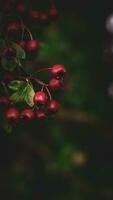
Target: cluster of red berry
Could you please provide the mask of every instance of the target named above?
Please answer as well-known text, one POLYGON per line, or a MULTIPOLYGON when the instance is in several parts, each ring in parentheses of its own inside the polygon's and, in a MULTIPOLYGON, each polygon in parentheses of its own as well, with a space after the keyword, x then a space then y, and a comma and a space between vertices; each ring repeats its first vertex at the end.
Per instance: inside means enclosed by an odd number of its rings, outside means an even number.
MULTIPOLYGON (((56 64, 51 67, 47 68, 39 69, 38 72, 45 71, 49 71, 52 77, 48 84, 40 80, 32 75, 27 73, 22 65, 22 59, 25 58, 25 54, 34 56, 32 55, 38 51, 40 46, 40 42, 34 39, 29 29, 24 23, 22 19, 21 15, 13 15, 19 19, 19 24, 18 22, 14 23, 8 23, 7 28, 8 34, 0 41, 3 46, 0 51, 1 51, 1 69, 0 74, 2 74, 0 84, 5 90, 4 96, 0 90, 0 108, 5 108, 5 118, 12 122, 16 122, 20 119, 25 119, 30 120, 35 118, 42 119, 51 114, 55 114, 59 108, 59 103, 52 97, 54 92, 63 90, 64 78, 66 73, 66 69, 61 64, 56 64), (23 109, 17 108, 17 103, 27 103, 27 106, 23 109), (30 38, 28 41, 24 40, 25 30, 29 34, 30 38), (14 35, 16 33, 21 33, 21 40, 17 38, 16 43, 14 35), (35 84, 39 84, 38 85, 39 90, 35 89, 35 84), (13 90, 13 95, 11 90, 13 90), (24 77, 23 73, 24 71, 24 77)), ((50 18, 54 18, 58 15, 58 11, 54 6, 45 14, 39 14, 38 11, 30 10, 29 14, 32 19, 39 20, 39 19, 44 20, 49 16, 50 18)), ((16 4, 16 10, 20 13, 25 13, 28 9, 26 4, 22 2, 20 3, 16 4)), ((16 0, 9 1, 10 4, 6 4, 6 7, 10 10, 8 6, 16 2, 16 0)))

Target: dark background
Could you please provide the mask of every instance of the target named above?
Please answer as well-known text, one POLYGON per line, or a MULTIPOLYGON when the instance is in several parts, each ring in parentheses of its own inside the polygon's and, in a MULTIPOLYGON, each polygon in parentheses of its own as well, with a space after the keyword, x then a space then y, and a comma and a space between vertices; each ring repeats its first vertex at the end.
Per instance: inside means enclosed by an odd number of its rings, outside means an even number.
MULTIPOLYGON (((57 99, 60 101, 62 106, 57 116, 50 118, 43 122, 33 122, 23 126, 20 124, 13 128, 13 133, 6 133, 1 124, 0 135, 0 200, 10 198, 16 200, 46 199, 51 200, 83 200, 87 199, 92 200, 109 200, 113 199, 113 109, 113 102, 112 98, 108 93, 108 89, 113 80, 113 55, 109 49, 112 43, 112 35, 108 33, 105 28, 106 17, 113 12, 112 1, 68 0, 55 1, 60 13, 58 20, 50 24, 42 31, 36 26, 32 28, 34 36, 40 39, 43 43, 45 48, 41 50, 36 60, 30 63, 31 67, 36 67, 40 62, 42 65, 49 64, 60 63, 64 65, 68 72, 65 84, 66 85, 64 93, 57 95, 57 99), (105 48, 108 48, 107 54, 105 48)), ((44 9, 48 8, 48 1, 37 1, 33 0, 32 7, 39 9, 44 9)))

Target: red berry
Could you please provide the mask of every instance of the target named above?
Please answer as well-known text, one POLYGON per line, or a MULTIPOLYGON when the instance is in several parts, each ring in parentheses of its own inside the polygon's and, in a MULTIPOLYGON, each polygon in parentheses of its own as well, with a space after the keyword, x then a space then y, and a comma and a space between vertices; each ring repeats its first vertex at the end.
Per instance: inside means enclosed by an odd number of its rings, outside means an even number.
POLYGON ((54 7, 53 7, 49 9, 48 12, 49 17, 54 18, 56 18, 58 15, 58 10, 54 7))
POLYGON ((49 88, 54 91, 59 90, 61 89, 63 85, 63 81, 61 80, 59 80, 54 78, 50 80, 49 84, 49 88))
POLYGON ((31 10, 29 14, 32 19, 37 20, 38 20, 40 16, 38 11, 32 10, 32 12, 31 10))
POLYGON ((37 111, 39 112, 36 112, 36 117, 41 120, 45 119, 46 117, 46 116, 45 112, 41 111, 37 111))
POLYGON ((47 21, 48 19, 48 15, 46 14, 41 14, 40 16, 40 20, 43 21, 47 21))
POLYGON ((59 107, 59 103, 55 100, 50 100, 47 105, 47 112, 50 114, 54 114, 58 111, 59 107))
POLYGON ((29 120, 32 120, 34 117, 34 112, 30 109, 26 109, 22 111, 20 115, 20 119, 21 118, 29 120))
POLYGON ((3 52, 3 56, 7 59, 13 59, 11 58, 16 57, 16 49, 14 47, 10 46, 8 47, 6 47, 3 52))
POLYGON ((20 25, 16 23, 13 23, 9 24, 7 28, 9 30, 7 31, 16 32, 20 31, 20 25))
POLYGON ((18 44, 21 48, 25 50, 26 48, 26 42, 23 40, 22 40, 18 42, 18 44))
POLYGON ((38 105, 45 105, 47 101, 47 97, 46 93, 42 92, 44 91, 38 91, 40 92, 36 92, 34 96, 34 103, 38 105))
POLYGON ((9 108, 6 112, 5 116, 7 120, 13 122, 17 122, 19 118, 19 112, 17 108, 9 108))
POLYGON ((51 71, 52 76, 58 79, 63 78, 64 77, 66 73, 66 69, 64 68, 65 67, 59 64, 55 64, 52 68, 51 71))
POLYGON ((18 4, 17 9, 18 12, 22 13, 26 12, 27 8, 26 4, 22 2, 18 4))
POLYGON ((8 105, 10 101, 9 100, 8 98, 4 96, 0 96, 0 106, 7 105, 8 105))
POLYGON ((28 41, 26 48, 27 51, 31 53, 34 52, 36 52, 39 48, 39 41, 35 40, 32 40, 28 41))

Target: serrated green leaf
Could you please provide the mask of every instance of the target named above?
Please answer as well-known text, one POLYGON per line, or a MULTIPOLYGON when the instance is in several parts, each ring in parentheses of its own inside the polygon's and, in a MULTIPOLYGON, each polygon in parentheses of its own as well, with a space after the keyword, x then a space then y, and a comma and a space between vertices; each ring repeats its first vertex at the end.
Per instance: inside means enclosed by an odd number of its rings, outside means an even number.
POLYGON ((16 91, 25 86, 26 86, 26 82, 18 80, 13 80, 15 81, 11 81, 8 87, 12 90, 15 91, 16 91))
POLYGON ((15 67, 16 69, 17 63, 14 61, 16 60, 8 60, 4 58, 1 59, 1 64, 4 69, 10 71, 10 72, 14 71, 15 67))
POLYGON ((31 85, 27 85, 25 99, 26 103, 31 107, 33 107, 34 103, 33 98, 35 94, 33 87, 31 85))
POLYGON ((12 46, 16 49, 16 57, 20 59, 25 59, 26 57, 26 53, 25 53, 24 49, 23 49, 16 43, 12 42, 12 46))
POLYGON ((11 100, 17 103, 18 102, 25 102, 31 107, 33 107, 34 104, 33 99, 35 93, 33 87, 29 84, 25 83, 27 82, 21 81, 20 83, 16 81, 17 82, 13 82, 14 85, 10 86, 10 88, 16 91, 16 92, 11 95, 10 100, 11 100), (18 86, 18 90, 17 88, 18 86))

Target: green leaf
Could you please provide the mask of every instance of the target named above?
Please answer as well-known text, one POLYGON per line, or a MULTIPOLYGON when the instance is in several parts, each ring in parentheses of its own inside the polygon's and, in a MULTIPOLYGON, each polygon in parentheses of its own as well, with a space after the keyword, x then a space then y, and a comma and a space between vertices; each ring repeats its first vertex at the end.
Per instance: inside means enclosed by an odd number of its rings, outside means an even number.
POLYGON ((8 60, 4 58, 1 59, 1 64, 4 69, 10 71, 10 72, 14 71, 15 67, 16 69, 17 63, 14 61, 16 60, 8 60))
POLYGON ((33 98, 35 94, 33 87, 31 85, 27 85, 25 99, 26 103, 31 107, 33 107, 34 103, 33 98))
POLYGON ((5 123, 3 127, 5 131, 7 134, 11 134, 13 130, 13 129, 10 123, 6 122, 5 123))
POLYGON ((25 53, 24 49, 23 49, 16 43, 12 42, 12 46, 16 49, 16 57, 20 59, 25 59, 26 57, 26 53, 25 53))
POLYGON ((26 86, 26 83, 23 81, 17 80, 13 80, 15 81, 11 81, 8 87, 12 90, 15 91, 16 91, 22 87, 26 86))
POLYGON ((18 102, 25 102, 31 107, 33 107, 34 103, 33 98, 35 93, 33 87, 29 84, 23 81, 19 81, 15 80, 17 81, 12 81, 10 85, 9 84, 9 88, 16 92, 11 95, 10 99, 15 102, 17 103, 18 102))

